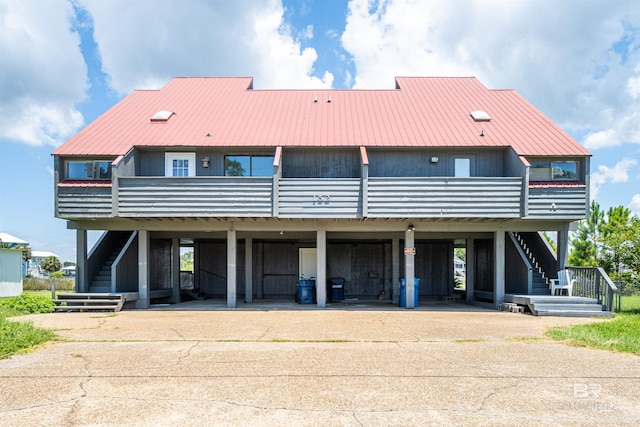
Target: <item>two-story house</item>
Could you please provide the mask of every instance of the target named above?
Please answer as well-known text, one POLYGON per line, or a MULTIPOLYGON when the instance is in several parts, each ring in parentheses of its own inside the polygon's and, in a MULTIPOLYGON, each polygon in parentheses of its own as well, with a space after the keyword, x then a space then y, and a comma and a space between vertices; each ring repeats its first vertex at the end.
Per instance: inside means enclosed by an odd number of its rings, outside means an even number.
MULTIPOLYGON (((513 90, 489 90, 475 78, 398 78, 393 90, 256 90, 250 77, 234 78, 175 78, 160 90, 134 91, 55 151, 55 216, 67 220, 69 228, 77 230, 77 291, 82 292, 126 292, 142 309, 157 299, 180 301, 180 252, 188 249, 194 252, 193 287, 202 295, 224 299, 231 308, 240 300, 294 298, 298 278, 315 276, 318 307, 327 304, 326 281, 333 277, 344 278, 346 295, 360 300, 382 298, 397 302, 401 277, 409 284, 420 278, 419 297, 425 299, 454 295, 454 248, 465 250, 466 300, 500 305, 506 293, 531 294, 549 292, 546 284, 538 284, 527 253, 533 252, 537 262, 551 278, 566 262, 569 224, 587 216, 589 195, 589 152, 513 90), (537 232, 542 230, 557 231, 557 256, 537 232), (107 230, 89 253, 87 245, 87 230, 107 230)), ((413 308, 414 286, 406 286, 406 307, 413 308)))

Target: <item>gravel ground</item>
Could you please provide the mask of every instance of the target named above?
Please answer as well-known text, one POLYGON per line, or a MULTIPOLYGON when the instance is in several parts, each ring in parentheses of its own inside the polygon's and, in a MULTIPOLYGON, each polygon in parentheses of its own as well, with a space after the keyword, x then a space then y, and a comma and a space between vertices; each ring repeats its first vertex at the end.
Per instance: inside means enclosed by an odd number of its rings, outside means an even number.
POLYGON ((380 304, 335 304, 324 310, 287 303, 240 304, 238 309, 228 311, 219 301, 193 302, 174 306, 110 313, 60 313, 17 318, 56 330, 61 339, 31 353, 0 361, 0 426, 151 425, 323 425, 327 426, 428 425, 640 425, 640 358, 631 355, 573 347, 544 338, 546 328, 597 320, 547 317, 498 312, 465 305, 432 304, 411 311, 380 304))

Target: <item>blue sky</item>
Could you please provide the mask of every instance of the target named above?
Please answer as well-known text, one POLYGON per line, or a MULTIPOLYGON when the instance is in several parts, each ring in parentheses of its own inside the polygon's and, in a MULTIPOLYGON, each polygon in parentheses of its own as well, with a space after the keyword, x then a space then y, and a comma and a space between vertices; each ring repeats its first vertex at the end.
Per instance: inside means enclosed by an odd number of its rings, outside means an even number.
POLYGON ((591 170, 596 200, 604 207, 623 205, 640 214, 640 9, 630 0, 603 1, 593 0, 483 0, 247 0, 232 2, 225 0, 47 0, 0 0, 0 225, 0 229, 30 242, 33 249, 53 251, 64 260, 75 261, 75 233, 66 229, 66 223, 53 217, 52 150, 133 90, 140 88, 159 88, 174 76, 198 75, 221 76, 254 76, 254 88, 394 88, 394 76, 476 76, 489 88, 514 88, 592 152, 591 170))

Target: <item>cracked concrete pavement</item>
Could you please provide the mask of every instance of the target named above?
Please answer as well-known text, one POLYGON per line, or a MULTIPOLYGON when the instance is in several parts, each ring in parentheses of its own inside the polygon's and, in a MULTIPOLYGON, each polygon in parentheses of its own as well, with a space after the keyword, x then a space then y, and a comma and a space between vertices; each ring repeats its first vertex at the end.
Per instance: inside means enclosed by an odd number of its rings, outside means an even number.
POLYGON ((157 425, 476 425, 638 425, 640 421, 640 357, 570 346, 543 338, 546 328, 595 321, 590 319, 542 318, 465 306, 429 306, 410 311, 387 306, 332 306, 324 310, 289 304, 251 304, 227 311, 220 303, 195 303, 151 310, 126 310, 115 315, 104 313, 61 313, 20 318, 56 330, 61 339, 31 353, 0 361, 0 426, 157 425))

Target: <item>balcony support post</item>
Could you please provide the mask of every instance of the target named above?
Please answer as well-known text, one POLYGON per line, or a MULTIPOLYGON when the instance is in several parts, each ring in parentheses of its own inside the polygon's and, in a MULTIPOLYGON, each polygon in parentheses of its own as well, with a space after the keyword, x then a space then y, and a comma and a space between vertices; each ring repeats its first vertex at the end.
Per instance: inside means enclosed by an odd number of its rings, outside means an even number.
POLYGON ((475 246, 474 238, 466 238, 466 261, 465 265, 466 285, 466 301, 471 302, 475 300, 474 294, 475 278, 475 261, 474 244, 475 246))
POLYGON ((405 306, 407 309, 411 309, 415 308, 414 300, 415 294, 414 282, 415 278, 415 252, 414 231, 410 226, 405 233, 405 306))
POLYGON ((494 290, 493 294, 494 298, 494 305, 496 309, 504 302, 505 286, 505 230, 499 229, 494 232, 494 273, 495 277, 494 282, 494 290))
POLYGON ((253 303, 253 258, 252 254, 253 244, 253 238, 245 238, 245 303, 253 303))
POLYGON ((566 229, 564 230, 558 230, 557 233, 557 270, 561 270, 565 268, 567 264, 568 258, 568 230, 566 229))
POLYGON ((317 269, 316 274, 317 274, 316 281, 316 299, 318 308, 325 308, 326 304, 326 290, 327 286, 326 267, 326 253, 327 251, 326 230, 317 230, 316 245, 317 250, 316 252, 317 256, 316 265, 317 269))
POLYGON ((180 301, 180 239, 178 238, 172 238, 172 265, 171 269, 172 285, 172 292, 171 303, 179 303, 180 301))
POLYGON ((150 305, 149 282, 149 230, 138 230, 138 237, 138 298, 136 302, 136 308, 141 309, 147 309, 150 305))
POLYGON ((87 230, 78 229, 76 232, 76 248, 77 246, 76 261, 77 265, 76 270, 76 292, 81 293, 89 292, 89 286, 87 264, 87 230))
POLYGON ((236 230, 227 230, 227 308, 236 308, 237 304, 237 274, 236 270, 237 266, 237 241, 236 230))

